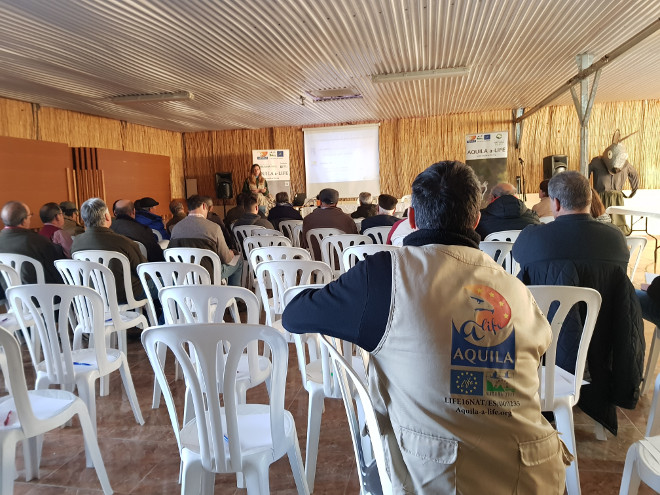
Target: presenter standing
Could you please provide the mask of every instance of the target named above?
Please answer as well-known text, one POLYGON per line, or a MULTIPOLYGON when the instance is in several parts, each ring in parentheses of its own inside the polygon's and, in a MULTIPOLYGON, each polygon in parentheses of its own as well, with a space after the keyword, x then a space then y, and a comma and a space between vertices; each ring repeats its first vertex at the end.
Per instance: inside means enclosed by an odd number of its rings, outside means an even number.
POLYGON ((267 197, 269 193, 267 182, 261 173, 260 166, 257 164, 253 164, 251 168, 250 175, 245 181, 241 192, 246 193, 256 194, 260 211, 265 214, 266 212, 266 207, 268 203, 267 197))

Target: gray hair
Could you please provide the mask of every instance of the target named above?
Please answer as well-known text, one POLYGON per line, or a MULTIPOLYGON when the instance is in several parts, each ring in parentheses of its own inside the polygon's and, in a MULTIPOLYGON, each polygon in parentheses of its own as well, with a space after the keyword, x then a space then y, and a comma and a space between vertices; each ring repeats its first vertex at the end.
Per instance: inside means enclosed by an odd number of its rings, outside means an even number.
POLYGON ((370 205, 372 200, 372 196, 371 193, 367 192, 361 192, 359 195, 359 203, 362 205, 370 205))
POLYGON ((105 202, 99 198, 90 198, 83 203, 80 208, 80 213, 86 227, 96 227, 103 226, 105 219, 105 214, 109 211, 105 202))
POLYGON ((548 194, 551 199, 557 199, 563 209, 571 211, 579 211, 589 208, 592 198, 591 186, 587 178, 577 171, 566 171, 556 175, 548 182, 548 194))

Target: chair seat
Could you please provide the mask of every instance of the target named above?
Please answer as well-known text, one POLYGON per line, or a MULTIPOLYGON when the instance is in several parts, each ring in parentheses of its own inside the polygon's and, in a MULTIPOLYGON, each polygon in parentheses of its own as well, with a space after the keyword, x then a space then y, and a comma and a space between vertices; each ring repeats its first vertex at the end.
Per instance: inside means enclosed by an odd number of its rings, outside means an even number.
MULTIPOLYGON (((9 331, 14 332, 21 329, 20 323, 18 322, 17 318, 12 309, 11 308, 8 312, 0 315, 0 325, 9 331)), ((34 325, 34 319, 28 314, 24 314, 25 325, 29 327, 34 325)))
MULTIPOLYGON (((554 396, 557 398, 561 398, 571 396, 574 394, 574 375, 558 366, 555 366, 554 396)), ((541 397, 545 397, 545 366, 542 369, 542 375, 540 391, 541 397)), ((588 384, 589 382, 582 380, 582 385, 588 384)))
MULTIPOLYGON (((74 372, 77 374, 99 369, 96 358, 96 352, 94 348, 86 348, 82 349, 72 350, 71 355, 74 362, 80 364, 74 364, 74 372)), ((121 357, 121 353, 118 349, 106 348, 106 352, 107 360, 111 363, 117 363, 121 357)), ((46 364, 44 360, 38 364, 36 371, 39 373, 46 373, 46 364)))
MULTIPOLYGON (((76 396, 67 391, 54 389, 45 389, 43 390, 28 390, 28 397, 35 417, 39 420, 44 420, 55 416, 67 408, 70 404, 76 400, 76 396)), ((13 413, 9 416, 9 422, 6 426, 0 421, 0 430, 7 430, 21 427, 20 422, 16 413, 16 408, 13 396, 5 396, 0 401, 0 417, 5 419, 10 411, 13 413)))
MULTIPOLYGON (((272 365, 270 360, 266 357, 260 355, 258 358, 258 367, 260 371, 259 375, 256 378, 256 384, 263 382, 267 378, 271 371, 272 365)), ((248 356, 245 354, 240 357, 237 369, 237 380, 250 380, 248 356)))
MULTIPOLYGON (((272 449, 271 437, 270 409, 268 405, 256 404, 239 404, 237 409, 238 415, 238 426, 243 456, 260 453, 266 450, 272 449)), ((199 454, 199 439, 197 431, 196 419, 193 419, 182 428, 180 437, 182 447, 192 451, 199 454)), ((295 424, 291 413, 284 410, 284 431, 285 437, 289 437, 295 430, 295 424)), ((223 431, 226 431, 225 408, 221 408, 223 431)), ((227 458, 229 457, 227 448, 227 458)))

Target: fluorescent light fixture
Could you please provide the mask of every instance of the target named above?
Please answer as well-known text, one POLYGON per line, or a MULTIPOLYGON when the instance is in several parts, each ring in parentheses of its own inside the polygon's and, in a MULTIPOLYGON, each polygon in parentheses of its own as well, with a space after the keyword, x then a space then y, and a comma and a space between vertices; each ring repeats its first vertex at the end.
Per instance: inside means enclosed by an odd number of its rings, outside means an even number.
POLYGON ((457 67, 453 68, 448 68, 422 71, 385 74, 376 75, 372 76, 372 82, 376 83, 397 82, 426 79, 465 75, 469 74, 471 68, 467 67, 457 67))
POLYGON ((333 101, 357 98, 362 98, 362 95, 352 88, 337 88, 335 89, 314 90, 306 91, 306 93, 316 102, 333 101))
POLYGON ((110 97, 110 101, 114 103, 129 103, 152 102, 162 102, 173 101, 194 100, 194 95, 187 91, 179 91, 177 92, 166 92, 160 93, 140 94, 126 95, 110 97))

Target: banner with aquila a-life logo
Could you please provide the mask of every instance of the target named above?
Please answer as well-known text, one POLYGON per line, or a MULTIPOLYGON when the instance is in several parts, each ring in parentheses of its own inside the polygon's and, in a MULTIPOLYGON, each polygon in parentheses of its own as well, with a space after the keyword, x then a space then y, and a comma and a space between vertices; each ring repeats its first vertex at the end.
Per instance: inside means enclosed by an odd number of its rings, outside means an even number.
POLYGON ((508 139, 508 132, 504 131, 476 134, 468 134, 466 137, 466 164, 472 167, 480 181, 482 188, 482 197, 486 202, 492 188, 499 183, 508 181, 507 169, 508 139))

